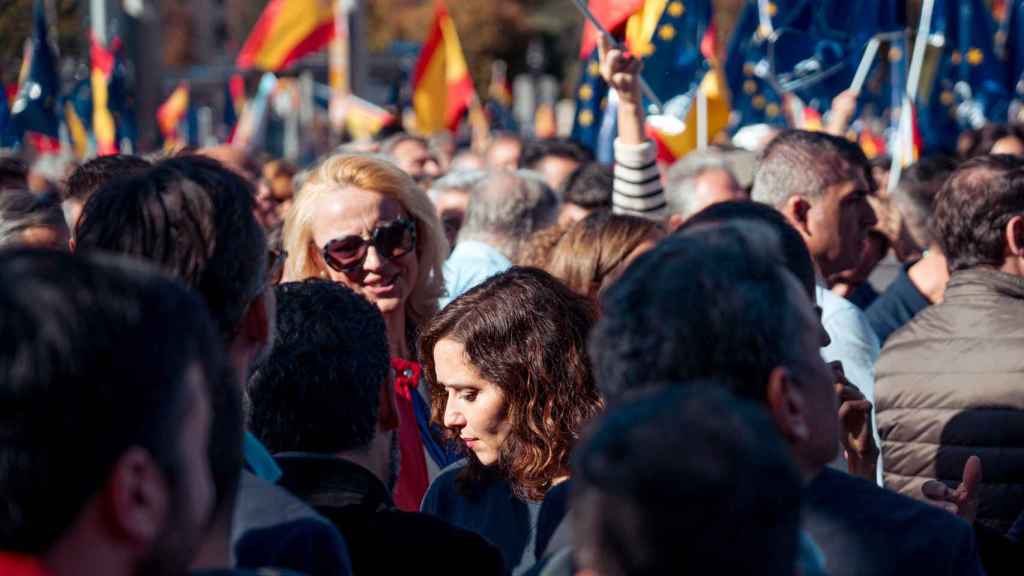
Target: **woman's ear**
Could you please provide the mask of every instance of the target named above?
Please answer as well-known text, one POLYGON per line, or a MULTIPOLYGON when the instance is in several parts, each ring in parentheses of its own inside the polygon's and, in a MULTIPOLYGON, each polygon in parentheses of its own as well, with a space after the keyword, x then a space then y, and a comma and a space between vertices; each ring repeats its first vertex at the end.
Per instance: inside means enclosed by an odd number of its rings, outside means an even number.
POLYGON ((809 439, 810 431, 807 421, 806 404, 799 386, 795 382, 789 369, 784 367, 777 367, 770 372, 766 393, 766 398, 769 410, 784 438, 792 445, 802 444, 809 439))

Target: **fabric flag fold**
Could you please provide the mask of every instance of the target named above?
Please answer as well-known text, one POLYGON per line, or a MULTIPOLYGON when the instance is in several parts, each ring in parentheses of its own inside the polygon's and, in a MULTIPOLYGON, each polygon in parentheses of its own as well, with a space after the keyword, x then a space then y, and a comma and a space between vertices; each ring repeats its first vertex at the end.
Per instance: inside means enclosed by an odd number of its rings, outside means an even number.
POLYGON ((60 86, 56 56, 49 42, 43 0, 36 0, 34 7, 32 40, 22 69, 24 74, 11 110, 11 120, 15 138, 19 139, 24 135, 40 153, 55 153, 60 151, 58 105, 60 86))
POLYGON ((328 45, 335 33, 334 10, 331 0, 271 0, 264 10, 238 55, 237 66, 244 69, 257 68, 268 71, 279 71, 303 56, 319 51, 328 45))
POLYGON ((454 23, 443 0, 438 0, 435 5, 434 19, 414 70, 412 97, 418 131, 424 134, 431 134, 446 130, 455 131, 472 100, 476 97, 474 87, 454 23))
POLYGON ((115 120, 109 106, 109 86, 113 76, 115 61, 114 53, 120 40, 115 39, 111 44, 111 48, 104 47, 95 36, 91 36, 90 41, 92 100, 92 125, 97 147, 97 154, 101 156, 117 154, 119 150, 118 146, 115 120))
POLYGON ((156 115, 159 128, 164 140, 165 148, 171 148, 182 143, 178 127, 187 114, 189 105, 189 86, 183 82, 178 86, 158 109, 156 115))

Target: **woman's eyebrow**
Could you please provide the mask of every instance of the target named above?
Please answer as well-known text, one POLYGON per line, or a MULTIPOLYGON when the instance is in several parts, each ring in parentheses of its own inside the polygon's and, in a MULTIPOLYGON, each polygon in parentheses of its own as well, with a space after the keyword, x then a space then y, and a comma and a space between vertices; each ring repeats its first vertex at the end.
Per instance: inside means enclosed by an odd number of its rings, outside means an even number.
POLYGON ((461 390, 464 389, 475 389, 479 387, 473 384, 461 383, 451 383, 443 382, 439 384, 444 388, 449 389, 461 390))

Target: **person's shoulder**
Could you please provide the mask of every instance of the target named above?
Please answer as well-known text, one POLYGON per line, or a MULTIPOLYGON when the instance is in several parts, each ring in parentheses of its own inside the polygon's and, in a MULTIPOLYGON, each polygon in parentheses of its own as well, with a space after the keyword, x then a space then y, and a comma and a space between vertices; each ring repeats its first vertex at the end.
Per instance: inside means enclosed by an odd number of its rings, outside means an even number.
MULTIPOLYGON (((430 514, 419 512, 409 512, 397 510, 387 510, 375 514, 374 519, 383 534, 387 534, 390 541, 406 543, 413 548, 421 548, 423 553, 435 552, 439 550, 459 550, 460 564, 466 567, 471 567, 477 574, 503 574, 505 564, 501 551, 480 535, 456 526, 430 514)), ((407 550, 411 556, 419 556, 414 550, 407 550)))
POLYGON ((421 504, 421 511, 433 514, 439 514, 450 506, 450 502, 456 493, 456 483, 458 475, 468 465, 468 460, 464 458, 449 465, 440 471, 437 477, 432 481, 428 487, 421 504))
POLYGON ((852 520, 858 519, 881 528, 891 528, 894 532, 913 529, 917 536, 924 536, 933 540, 944 541, 960 540, 972 530, 967 523, 946 511, 888 489, 880 487, 874 483, 827 467, 806 489, 807 503, 813 509, 845 509, 850 511, 848 518, 852 520))

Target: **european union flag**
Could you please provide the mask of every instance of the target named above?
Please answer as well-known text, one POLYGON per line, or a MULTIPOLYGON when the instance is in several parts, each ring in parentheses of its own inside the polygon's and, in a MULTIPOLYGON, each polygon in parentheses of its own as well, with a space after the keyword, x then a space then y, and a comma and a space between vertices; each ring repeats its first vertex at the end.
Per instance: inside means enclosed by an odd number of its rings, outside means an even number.
POLYGON ((653 29, 642 31, 642 36, 633 47, 634 51, 644 62, 643 76, 657 97, 665 104, 673 98, 689 93, 703 77, 708 67, 701 49, 701 42, 712 21, 712 7, 709 0, 669 0, 653 29))
POLYGON ((739 126, 758 123, 784 125, 779 88, 790 90, 813 109, 823 113, 829 108, 833 97, 849 87, 868 41, 878 33, 902 30, 907 23, 903 0, 873 0, 869 2, 851 2, 839 0, 778 0, 768 3, 767 14, 762 15, 755 0, 750 0, 745 7, 731 41, 725 69, 739 126))
POLYGON ((570 139, 593 151, 597 150, 603 115, 607 102, 609 88, 601 76, 598 49, 595 48, 588 59, 583 63, 581 75, 576 91, 576 106, 575 119, 570 139))
POLYGON ((59 146, 59 116, 57 110, 60 88, 56 58, 48 40, 46 19, 42 0, 36 0, 34 7, 34 19, 32 45, 29 57, 28 73, 20 86, 11 111, 11 117, 16 137, 20 139, 24 133, 33 133, 39 138, 36 143, 41 143, 45 146, 59 146))
POLYGON ((1006 122, 1010 96, 1006 83, 1006 70, 1003 63, 995 54, 994 43, 996 28, 989 10, 982 0, 962 0, 958 1, 936 0, 931 31, 931 43, 941 42, 942 54, 937 65, 932 86, 922 87, 918 112, 919 124, 925 149, 953 152, 959 132, 964 129, 978 128, 989 122, 1006 122))
POLYGON ((1008 82, 1015 99, 1024 100, 1024 0, 1015 0, 1008 10, 1007 19, 1006 56, 1009 77, 1008 82))

